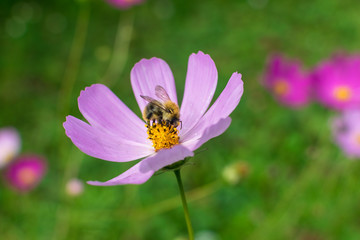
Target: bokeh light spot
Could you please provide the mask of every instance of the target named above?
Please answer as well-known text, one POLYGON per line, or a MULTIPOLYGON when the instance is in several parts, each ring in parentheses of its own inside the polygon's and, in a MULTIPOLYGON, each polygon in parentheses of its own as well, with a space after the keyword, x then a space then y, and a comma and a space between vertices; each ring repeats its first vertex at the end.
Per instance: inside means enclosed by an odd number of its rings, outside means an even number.
POLYGON ((24 21, 18 18, 12 18, 8 20, 7 19, 5 26, 6 33, 11 37, 14 38, 19 38, 23 36, 26 31, 26 25, 24 21))

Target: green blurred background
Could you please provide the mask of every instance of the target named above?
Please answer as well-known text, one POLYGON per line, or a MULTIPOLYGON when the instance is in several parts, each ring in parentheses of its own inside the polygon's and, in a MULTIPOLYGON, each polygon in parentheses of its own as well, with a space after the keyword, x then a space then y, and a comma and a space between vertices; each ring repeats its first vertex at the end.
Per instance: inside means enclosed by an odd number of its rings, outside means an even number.
POLYGON ((20 131, 23 142, 22 152, 43 154, 48 159, 49 171, 39 186, 28 194, 19 194, 9 189, 1 181, 0 200, 0 239, 130 239, 187 239, 186 227, 174 174, 168 172, 151 178, 146 184, 109 187, 97 187, 86 185, 84 193, 76 198, 66 195, 64 185, 71 178, 76 177, 84 180, 107 180, 130 168, 134 163, 113 163, 96 159, 82 154, 65 135, 62 125, 66 115, 70 114, 83 119, 77 107, 77 98, 81 90, 94 83, 104 83, 140 116, 132 91, 129 77, 132 66, 142 58, 158 57, 167 61, 173 71, 180 101, 184 87, 188 55, 199 50, 211 55, 218 68, 219 78, 216 96, 222 91, 233 71, 243 73, 245 90, 242 100, 232 115, 232 125, 224 134, 206 143, 203 148, 207 150, 197 154, 193 160, 195 164, 182 170, 193 226, 198 239, 288 239, 311 240, 334 239, 360 239, 360 190, 359 183, 360 167, 358 162, 347 159, 333 143, 329 127, 329 119, 335 114, 314 103, 300 110, 289 109, 278 104, 261 86, 260 81, 268 55, 276 51, 301 60, 308 69, 338 50, 357 52, 360 46, 360 2, 356 0, 330 0, 296 1, 282 0, 184 1, 150 0, 129 10, 117 10, 101 0, 70 1, 66 0, 40 1, 27 1, 1 0, 0 5, 0 113, 0 127, 13 126, 20 131), (229 184, 222 178, 224 167, 239 160, 247 171, 238 184, 229 184))

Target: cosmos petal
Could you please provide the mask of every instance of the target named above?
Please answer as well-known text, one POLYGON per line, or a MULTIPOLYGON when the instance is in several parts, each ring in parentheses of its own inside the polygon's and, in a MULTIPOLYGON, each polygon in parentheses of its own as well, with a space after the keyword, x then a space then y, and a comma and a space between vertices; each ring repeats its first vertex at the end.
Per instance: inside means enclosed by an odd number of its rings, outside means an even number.
POLYGON ((182 126, 181 132, 185 133, 191 129, 199 120, 203 115, 207 109, 213 97, 216 88, 218 75, 216 67, 214 62, 209 55, 203 53, 200 51, 196 54, 191 54, 189 58, 188 65, 185 87, 184 95, 182 103, 180 113, 180 117, 182 122, 182 126))
POLYGON ((122 185, 127 184, 141 184, 145 182, 158 170, 164 167, 189 157, 193 156, 193 152, 189 150, 185 147, 181 145, 177 145, 170 149, 164 149, 159 151, 155 154, 141 161, 120 175, 108 181, 105 182, 91 181, 86 182, 91 185, 102 186, 122 185))
POLYGON ((121 138, 151 146, 151 143, 147 138, 146 130, 144 122, 137 116, 107 87, 101 84, 94 84, 82 91, 78 99, 78 103, 80 111, 89 123, 93 127, 105 132, 116 135, 121 138))
POLYGON ((266 70, 264 76, 263 82, 266 87, 273 95, 279 102, 287 106, 296 108, 301 107, 308 103, 310 95, 311 79, 310 75, 305 71, 303 69, 302 64, 300 61, 292 59, 288 59, 280 55, 274 55, 269 58, 266 70))
POLYGON ((356 159, 360 157, 360 124, 359 126, 360 118, 360 110, 354 109, 351 110, 347 110, 343 112, 338 116, 331 120, 332 133, 335 141, 348 157, 356 159))
POLYGON ((243 76, 240 74, 235 72, 232 75, 227 84, 225 88, 215 102, 201 119, 195 127, 185 134, 180 136, 183 142, 190 141, 188 140, 196 139, 202 136, 204 131, 210 126, 220 121, 220 119, 228 117, 238 104, 242 96, 243 92, 243 82, 241 78, 243 76))
POLYGON ((105 160, 117 162, 122 162, 131 161, 140 158, 148 156, 154 152, 153 148, 149 144, 149 146, 130 141, 125 138, 120 138, 116 135, 106 132, 104 132, 91 126, 88 124, 72 116, 67 116, 66 120, 63 125, 65 129, 66 134, 79 149, 83 152, 93 157, 98 158, 105 160))
POLYGON ((21 144, 21 141, 20 136, 18 132, 15 128, 9 127, 4 128, 0 129, 0 168, 4 167, 6 165, 11 161, 13 160, 15 156, 19 153, 21 144))
POLYGON ((200 147, 203 144, 209 140, 220 135, 229 127, 231 122, 231 119, 232 118, 228 117, 224 119, 221 119, 216 123, 212 125, 207 127, 203 132, 202 136, 199 137, 183 143, 181 144, 186 147, 192 151, 194 151, 200 147))
POLYGON ((337 110, 349 110, 356 108, 360 105, 360 80, 359 82, 360 74, 360 58, 356 56, 346 55, 336 55, 331 58, 320 63, 315 68, 312 75, 313 79, 314 96, 318 101, 327 107, 337 110), (347 89, 347 93, 342 97, 335 93, 340 89, 338 88, 343 88, 347 89))
POLYGON ((278 55, 273 55, 268 61, 268 69, 269 67, 270 71, 266 72, 266 75, 270 75, 269 78, 272 78, 274 75, 277 76, 280 74, 281 74, 282 67, 281 62, 282 64, 282 56, 278 55))
POLYGON ((157 99, 155 92, 155 87, 158 85, 162 86, 168 94, 171 100, 177 104, 177 98, 174 78, 170 68, 166 62, 161 59, 154 57, 150 59, 143 59, 137 63, 135 65, 131 71, 131 82, 135 97, 137 101, 141 111, 143 111, 148 102, 141 98, 141 95, 148 96, 152 98, 157 99))

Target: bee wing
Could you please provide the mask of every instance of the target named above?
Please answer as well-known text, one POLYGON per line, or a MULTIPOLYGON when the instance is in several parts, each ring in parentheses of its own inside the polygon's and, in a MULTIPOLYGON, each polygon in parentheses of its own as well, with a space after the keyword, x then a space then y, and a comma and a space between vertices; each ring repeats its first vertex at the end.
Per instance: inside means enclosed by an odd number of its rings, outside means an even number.
POLYGON ((158 101, 148 96, 140 95, 143 99, 149 102, 151 102, 158 101))
POLYGON ((171 100, 168 95, 165 89, 159 85, 158 84, 155 88, 155 95, 164 102, 171 101, 171 100))
POLYGON ((150 103, 150 102, 155 105, 159 107, 164 110, 165 110, 165 108, 163 104, 157 100, 154 99, 148 96, 140 95, 142 98, 150 103))

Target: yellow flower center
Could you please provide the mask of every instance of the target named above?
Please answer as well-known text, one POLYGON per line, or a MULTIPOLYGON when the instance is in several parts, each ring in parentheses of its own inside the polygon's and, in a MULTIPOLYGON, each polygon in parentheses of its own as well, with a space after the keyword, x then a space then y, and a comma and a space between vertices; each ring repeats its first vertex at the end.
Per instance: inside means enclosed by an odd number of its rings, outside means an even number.
POLYGON ((34 171, 30 168, 24 168, 18 171, 18 177, 21 183, 26 184, 24 185, 29 185, 33 184, 36 180, 36 175, 34 171))
POLYGON ((351 97, 351 91, 349 87, 345 86, 339 86, 341 87, 336 87, 334 90, 334 96, 337 100, 342 101, 346 101, 350 99, 351 97))
POLYGON ((148 125, 144 125, 148 128, 147 133, 149 137, 148 137, 152 142, 155 149, 155 151, 157 151, 164 148, 170 148, 175 145, 179 143, 179 141, 178 130, 172 125, 168 125, 160 123, 154 123, 150 126, 148 125))
POLYGON ((284 80, 279 80, 274 83, 273 89, 276 95, 283 96, 288 93, 290 88, 288 83, 284 80))

